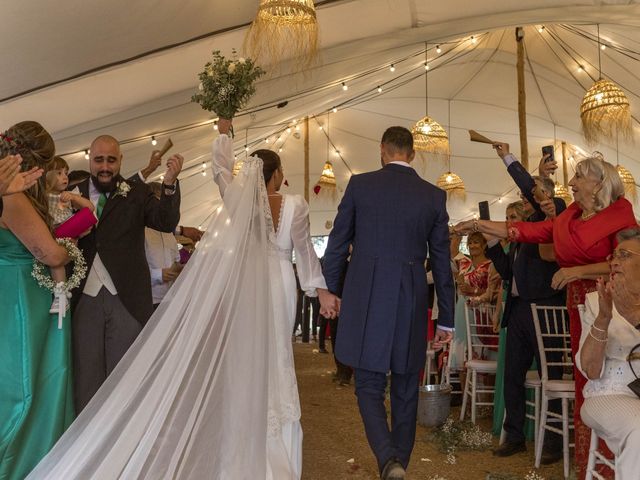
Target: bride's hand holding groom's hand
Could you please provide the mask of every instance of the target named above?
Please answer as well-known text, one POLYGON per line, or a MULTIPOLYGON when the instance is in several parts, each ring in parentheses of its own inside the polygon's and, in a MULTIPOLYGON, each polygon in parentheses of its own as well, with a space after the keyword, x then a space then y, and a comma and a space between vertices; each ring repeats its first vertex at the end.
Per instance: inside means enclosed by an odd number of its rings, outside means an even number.
POLYGON ((325 289, 317 289, 318 293, 319 299, 321 306, 320 310, 320 314, 326 318, 335 319, 339 314, 341 302, 341 299, 336 296, 325 289))

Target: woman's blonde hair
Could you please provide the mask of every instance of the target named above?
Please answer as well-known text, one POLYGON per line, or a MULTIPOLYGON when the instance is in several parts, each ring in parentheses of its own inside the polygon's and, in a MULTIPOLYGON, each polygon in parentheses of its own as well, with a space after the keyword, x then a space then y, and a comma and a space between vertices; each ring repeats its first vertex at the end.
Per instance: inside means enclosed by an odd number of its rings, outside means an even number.
MULTIPOLYGON (((23 160, 21 167, 24 172, 34 167, 47 169, 55 154, 55 145, 53 139, 44 127, 35 121, 23 121, 12 126, 5 132, 0 134, 0 158, 13 154, 20 154, 23 160)), ((52 225, 48 211, 48 202, 45 191, 46 187, 45 177, 41 177, 35 184, 24 192, 38 213, 48 226, 52 225)))
POLYGON ((580 161, 576 166, 576 172, 583 176, 592 178, 600 183, 600 188, 594 193, 594 207, 595 211, 600 211, 606 208, 624 195, 624 186, 616 168, 611 164, 598 156, 591 156, 580 161))
POLYGON ((509 204, 506 208, 505 212, 511 209, 515 210, 516 214, 523 220, 525 220, 526 219, 524 203, 521 201, 517 201, 509 204))
POLYGON ((56 172, 63 169, 69 172, 69 166, 65 159, 59 156, 55 156, 52 161, 47 167, 46 180, 46 192, 49 193, 53 191, 57 184, 56 172))

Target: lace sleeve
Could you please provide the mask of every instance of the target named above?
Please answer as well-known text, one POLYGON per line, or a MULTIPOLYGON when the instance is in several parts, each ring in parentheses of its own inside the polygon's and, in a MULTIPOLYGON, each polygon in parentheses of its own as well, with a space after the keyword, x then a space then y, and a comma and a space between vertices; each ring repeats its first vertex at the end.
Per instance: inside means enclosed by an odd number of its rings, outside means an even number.
POLYGON ((230 137, 225 134, 221 134, 214 140, 212 148, 212 170, 214 180, 219 188, 220 194, 223 198, 226 189, 233 180, 233 167, 234 163, 233 148, 233 143, 230 137))
POLYGON ((310 233, 309 211, 309 207, 306 201, 300 196, 291 197, 295 201, 293 218, 291 228, 291 236, 296 255, 296 265, 301 287, 308 296, 317 296, 316 288, 320 288, 327 289, 326 285, 322 272, 321 267, 312 244, 310 233))

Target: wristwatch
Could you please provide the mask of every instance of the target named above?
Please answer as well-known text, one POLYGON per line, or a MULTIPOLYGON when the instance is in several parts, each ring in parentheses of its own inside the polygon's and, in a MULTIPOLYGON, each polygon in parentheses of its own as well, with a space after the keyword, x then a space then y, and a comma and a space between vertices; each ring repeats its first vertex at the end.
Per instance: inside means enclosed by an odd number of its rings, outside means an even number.
POLYGON ((173 195, 176 191, 176 184, 170 185, 168 185, 164 183, 162 183, 162 187, 167 195, 173 195))

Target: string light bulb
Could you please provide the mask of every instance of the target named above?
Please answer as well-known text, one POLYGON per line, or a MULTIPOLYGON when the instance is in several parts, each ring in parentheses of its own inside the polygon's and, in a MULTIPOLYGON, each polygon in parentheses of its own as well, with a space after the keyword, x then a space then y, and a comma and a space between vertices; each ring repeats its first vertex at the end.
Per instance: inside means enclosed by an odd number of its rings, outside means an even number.
POLYGON ((218 129, 218 125, 217 121, 214 121, 213 125, 213 129, 217 131, 218 129))
POLYGON ((437 45, 436 47, 436 51, 439 55, 442 51, 442 50, 440 46, 441 45, 437 45))
POLYGON ((478 43, 477 42, 477 38, 476 40, 475 36, 471 36, 471 42, 474 44, 478 43))
POLYGON ((347 91, 348 89, 348 87, 346 83, 344 82, 342 82, 342 87, 343 91, 347 91))
POLYGON ((265 143, 268 143, 266 144, 270 143, 270 139, 268 137, 266 138, 265 139, 265 143))
POLYGON ((286 130, 287 133, 291 133, 292 129, 291 131, 291 127, 288 127, 286 130))
POLYGON ((377 88, 378 93, 381 93, 383 89, 381 88, 383 87, 379 86, 377 88))
POLYGON ((84 156, 86 160, 87 158, 87 161, 90 157, 88 148, 84 150, 84 156))
POLYGON ((395 68, 394 64, 391 64, 390 66, 390 70, 392 73, 395 72, 396 68, 395 68))
POLYGON ((425 70, 429 70, 430 67, 429 66, 427 62, 425 62, 424 65, 425 70))
POLYGON ((539 26, 538 31, 539 33, 543 33, 545 29, 545 27, 546 26, 543 25, 539 26))
POLYGON ((248 146, 246 144, 244 148, 245 152, 248 152, 249 150, 248 146))
POLYGON ((337 107, 334 107, 332 110, 333 113, 337 113, 338 110, 337 107))
POLYGON ((299 131, 300 129, 299 125, 296 125, 295 128, 296 131, 299 131))
POLYGON ((279 148, 278 152, 279 150, 279 153, 281 153, 283 152, 283 148, 279 148))
POLYGON ((602 44, 601 45, 600 47, 603 52, 606 48, 606 45, 602 44))
POLYGON ((158 145, 157 144, 157 139, 156 141, 155 136, 152 136, 151 139, 151 144, 154 146, 158 145))

